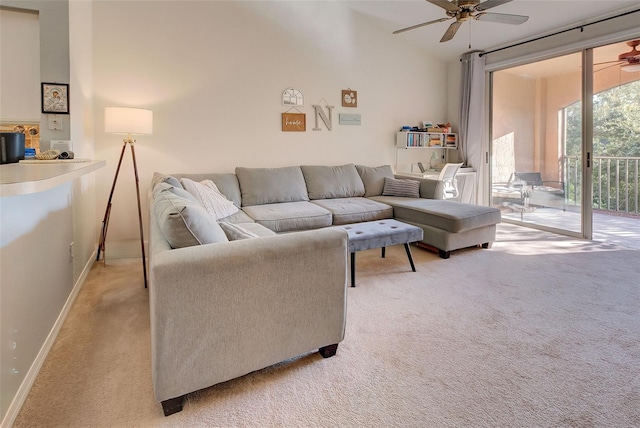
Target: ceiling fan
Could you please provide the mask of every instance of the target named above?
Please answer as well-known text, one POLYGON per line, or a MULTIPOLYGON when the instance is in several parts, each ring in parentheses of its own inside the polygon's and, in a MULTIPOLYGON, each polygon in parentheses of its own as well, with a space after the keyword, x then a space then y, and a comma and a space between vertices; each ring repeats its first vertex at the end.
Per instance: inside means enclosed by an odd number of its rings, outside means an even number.
POLYGON ((618 56, 618 60, 602 62, 593 65, 613 64, 603 68, 598 71, 611 67, 618 65, 621 65, 621 70, 629 72, 640 71, 640 52, 635 48, 640 45, 640 40, 632 40, 625 43, 632 48, 631 51, 623 53, 618 56))
POLYGON ((432 24, 447 21, 455 18, 455 22, 451 24, 444 34, 440 42, 445 42, 451 40, 463 23, 472 19, 483 21, 509 24, 516 25, 522 24, 528 20, 529 16, 507 14, 491 13, 487 13, 484 11, 514 0, 489 0, 482 2, 479 0, 426 0, 429 2, 444 9, 448 17, 435 20, 415 25, 402 29, 393 32, 393 35, 432 24))

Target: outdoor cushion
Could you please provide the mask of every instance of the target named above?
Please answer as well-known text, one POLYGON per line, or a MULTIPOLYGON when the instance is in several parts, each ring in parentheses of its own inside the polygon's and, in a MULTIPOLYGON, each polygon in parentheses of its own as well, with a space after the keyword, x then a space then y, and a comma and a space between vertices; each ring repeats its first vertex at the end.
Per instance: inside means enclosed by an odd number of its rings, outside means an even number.
POLYGON ((216 221, 206 211, 190 193, 183 189, 172 186, 166 183, 159 183, 154 190, 153 207, 156 218, 163 234, 172 248, 182 248, 197 245, 228 241, 227 237, 216 221))
POLYGON ((236 174, 240 187, 242 198, 242 207, 276 203, 305 201, 309 200, 307 190, 302 172, 299 166, 291 166, 293 167, 273 168, 256 168, 236 167, 236 174))
POLYGON ((310 200, 339 198, 356 197, 365 195, 365 189, 362 181, 354 165, 352 164, 337 166, 320 166, 304 165, 300 167, 302 171, 310 200))
POLYGON ((333 219, 332 225, 338 225, 393 218, 393 209, 391 206, 362 197, 354 197, 352 198, 326 199, 310 201, 313 203, 326 209, 332 213, 333 219))
POLYGON ((394 178, 394 175, 390 165, 384 165, 376 167, 372 167, 361 165, 355 165, 356 168, 363 182, 365 190, 364 197, 377 196, 382 195, 384 184, 384 177, 394 178))
POLYGON ((304 201, 299 202, 295 202, 268 204, 243 207, 243 210, 256 222, 270 229, 275 232, 285 232, 312 229, 330 226, 332 221, 332 216, 331 212, 312 203, 304 201))

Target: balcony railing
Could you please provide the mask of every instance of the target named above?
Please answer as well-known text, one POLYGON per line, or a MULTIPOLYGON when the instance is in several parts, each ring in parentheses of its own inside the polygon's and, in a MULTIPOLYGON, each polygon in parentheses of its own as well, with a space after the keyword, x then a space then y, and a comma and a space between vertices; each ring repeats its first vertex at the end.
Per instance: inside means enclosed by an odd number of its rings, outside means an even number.
MULTIPOLYGON (((640 215, 640 175, 640 157, 618 157, 596 156, 592 159, 593 185, 593 208, 599 210, 640 215)), ((563 165, 565 189, 565 196, 567 205, 580 205, 581 201, 582 171, 581 159, 575 156, 564 156, 563 165)))

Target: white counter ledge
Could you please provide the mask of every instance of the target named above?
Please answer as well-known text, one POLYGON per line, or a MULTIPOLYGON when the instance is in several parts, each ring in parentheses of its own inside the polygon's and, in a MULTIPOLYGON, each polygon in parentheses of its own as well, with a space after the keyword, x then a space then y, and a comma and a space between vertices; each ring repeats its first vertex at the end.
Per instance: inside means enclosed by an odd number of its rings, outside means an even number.
POLYGON ((34 164, 30 163, 16 163, 0 165, 0 197, 23 195, 45 191, 53 188, 99 169, 107 165, 105 160, 93 160, 85 162, 53 163, 34 164))

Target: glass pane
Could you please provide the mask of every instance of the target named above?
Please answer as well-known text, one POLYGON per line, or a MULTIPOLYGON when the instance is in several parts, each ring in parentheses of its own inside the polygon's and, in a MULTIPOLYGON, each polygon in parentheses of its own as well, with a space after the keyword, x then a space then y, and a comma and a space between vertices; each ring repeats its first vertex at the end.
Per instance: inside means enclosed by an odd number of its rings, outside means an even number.
POLYGON ((492 134, 492 204, 502 210, 503 220, 527 223, 582 234, 581 198, 582 118, 580 99, 582 95, 581 52, 499 71, 493 73, 492 134))
POLYGON ((640 40, 631 40, 594 49, 593 136, 593 167, 592 171, 593 183, 593 237, 597 240, 615 243, 634 248, 640 248, 640 191, 640 63, 636 55, 640 40))

